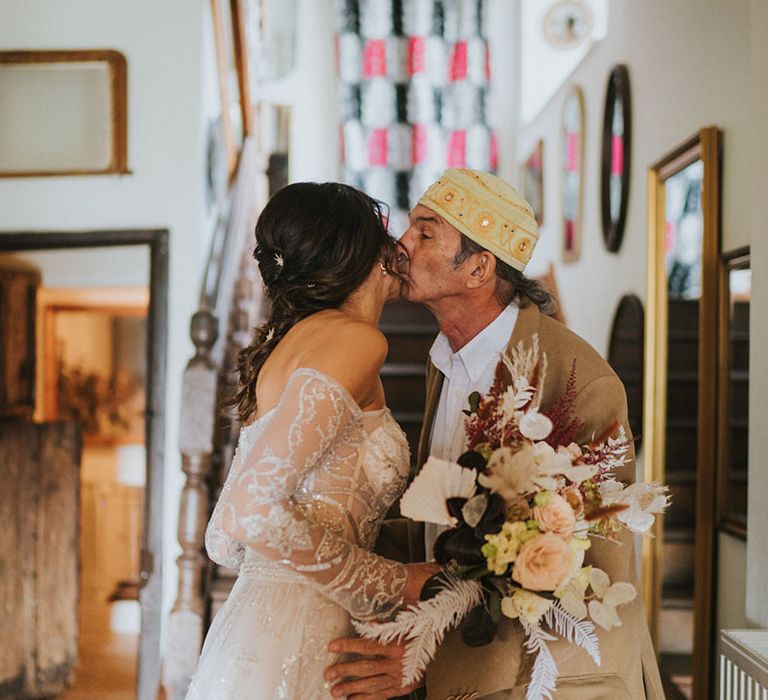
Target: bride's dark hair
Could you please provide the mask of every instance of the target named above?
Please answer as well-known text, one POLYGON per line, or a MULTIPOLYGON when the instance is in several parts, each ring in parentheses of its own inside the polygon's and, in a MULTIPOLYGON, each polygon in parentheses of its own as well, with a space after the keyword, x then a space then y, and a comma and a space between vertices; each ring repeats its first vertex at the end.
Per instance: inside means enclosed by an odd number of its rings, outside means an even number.
POLYGON ((258 219, 255 230, 256 245, 254 255, 264 282, 271 309, 267 322, 255 329, 252 343, 239 352, 237 366, 239 381, 238 390, 228 403, 235 407, 241 421, 245 421, 257 410, 256 381, 264 362, 289 329, 300 320, 320 310, 338 308, 367 277, 378 260, 390 260, 396 244, 386 229, 387 206, 350 186, 338 183, 293 183, 281 189, 270 199, 258 219))

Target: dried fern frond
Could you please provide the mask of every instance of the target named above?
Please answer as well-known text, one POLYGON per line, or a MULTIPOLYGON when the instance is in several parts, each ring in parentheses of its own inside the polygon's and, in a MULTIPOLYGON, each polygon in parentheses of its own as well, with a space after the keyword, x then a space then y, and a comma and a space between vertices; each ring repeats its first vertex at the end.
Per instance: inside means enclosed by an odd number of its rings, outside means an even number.
POLYGON ((559 674, 557 667, 546 642, 557 639, 546 632, 537 624, 527 623, 524 618, 520 618, 527 636, 524 646, 529 653, 536 655, 531 675, 531 679, 526 691, 526 700, 541 700, 545 698, 552 700, 556 686, 556 682, 559 674))
POLYGON ((392 621, 381 623, 352 621, 356 631, 363 637, 387 644, 397 640, 405 640, 406 648, 403 660, 403 685, 410 685, 420 677, 435 654, 438 646, 448 630, 457 625, 482 599, 483 589, 477 581, 468 581, 446 576, 442 589, 433 597, 401 611, 392 621))
POLYGON ((586 651, 599 667, 601 664, 601 658, 599 646, 599 640, 595 632, 594 624, 588 620, 579 620, 566 611, 561 605, 559 600, 544 613, 544 620, 549 627, 570 643, 574 643, 586 651))

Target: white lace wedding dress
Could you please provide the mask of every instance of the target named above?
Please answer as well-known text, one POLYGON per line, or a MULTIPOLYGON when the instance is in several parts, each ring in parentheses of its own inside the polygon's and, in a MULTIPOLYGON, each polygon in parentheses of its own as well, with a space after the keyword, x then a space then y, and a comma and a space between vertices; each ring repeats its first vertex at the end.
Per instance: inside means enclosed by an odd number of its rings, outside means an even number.
POLYGON ((371 551, 386 511, 400 494, 406 483, 409 458, 407 440, 387 409, 363 412, 343 387, 326 375, 308 368, 294 371, 278 405, 254 423, 242 428, 233 463, 205 535, 208 554, 217 563, 240 571, 230 595, 209 630, 186 700, 262 700, 331 698, 322 673, 337 658, 326 650, 330 640, 351 634, 350 615, 361 620, 385 617, 401 605, 407 572, 402 565, 376 556, 371 551))

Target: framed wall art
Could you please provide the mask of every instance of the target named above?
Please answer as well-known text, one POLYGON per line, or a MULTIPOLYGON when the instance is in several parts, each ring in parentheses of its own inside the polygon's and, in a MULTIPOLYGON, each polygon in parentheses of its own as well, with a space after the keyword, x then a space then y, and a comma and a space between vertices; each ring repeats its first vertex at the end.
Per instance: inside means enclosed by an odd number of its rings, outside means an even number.
POLYGON ((583 92, 579 86, 573 86, 566 95, 562 112, 562 252, 563 262, 573 262, 579 258, 581 249, 582 222, 583 214, 585 113, 583 92))
POLYGON ((752 282, 749 248, 722 255, 720 264, 719 317, 718 326, 719 356, 718 455, 718 528, 745 541, 747 534, 747 499, 748 477, 750 314, 752 282))
POLYGON ((258 6, 244 0, 210 0, 221 106, 223 134, 230 180, 234 177, 245 139, 253 130, 254 112, 251 93, 253 85, 249 77, 249 66, 253 64, 252 57, 256 54, 258 33, 256 27, 259 23, 258 6))
POLYGON ((523 168, 523 182, 524 196, 531 206, 533 210, 536 220, 539 226, 543 225, 544 217, 544 194, 543 171, 543 156, 544 144, 543 140, 539 140, 534 149, 525 162, 523 168))
POLYGON ((629 184, 631 153, 631 100, 628 68, 624 65, 616 65, 610 74, 607 87, 604 112, 602 141, 601 179, 600 183, 602 224, 604 241, 607 249, 611 252, 618 252, 621 246, 626 219, 629 191, 629 184))
POLYGON ((113 174, 127 173, 127 64, 123 54, 112 50, 69 50, 65 51, 0 51, 0 177, 14 177, 113 174))

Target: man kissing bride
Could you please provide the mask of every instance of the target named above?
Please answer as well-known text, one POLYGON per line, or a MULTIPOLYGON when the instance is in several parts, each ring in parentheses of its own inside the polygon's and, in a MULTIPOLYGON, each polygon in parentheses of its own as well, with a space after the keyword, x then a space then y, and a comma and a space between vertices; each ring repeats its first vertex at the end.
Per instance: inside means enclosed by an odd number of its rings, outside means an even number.
MULTIPOLYGON (((547 379, 540 401, 543 411, 570 388, 580 427, 573 440, 580 445, 617 419, 628 435, 625 393, 620 381, 594 348, 550 317, 554 304, 546 289, 523 274, 540 234, 529 205, 515 190, 494 175, 466 169, 449 169, 423 195, 410 213, 410 225, 397 246, 387 233, 382 205, 353 188, 335 183, 296 183, 276 193, 257 222, 255 255, 271 304, 271 315, 239 357, 240 385, 234 401, 242 425, 237 452, 206 532, 206 547, 212 560, 240 571, 232 592, 211 626, 187 698, 191 700, 362 698, 414 697, 491 699, 524 698, 531 679, 531 657, 523 647, 524 633, 518 621, 502 618, 493 642, 468 647, 456 631, 448 632, 423 677, 406 686, 403 681, 404 642, 381 643, 354 637, 352 621, 384 621, 419 601, 425 583, 442 569, 431 556, 439 528, 406 520, 383 523, 385 514, 407 486, 409 457, 406 439, 387 408, 379 374, 388 346, 377 325, 385 302, 399 296, 424 305, 435 315, 441 331, 432 348, 427 372, 426 409, 416 464, 423 465, 430 455, 454 463, 466 449, 464 422, 470 396, 489 392, 501 356, 534 339, 547 358, 547 379)), ((603 661, 599 667, 578 647, 561 639, 549 645, 558 670, 556 698, 664 698, 640 599, 622 606, 622 625, 598 632, 603 661)), ((611 580, 635 582, 634 538, 626 531, 619 542, 593 540, 585 561, 606 572, 611 580)), ((615 474, 623 483, 634 482, 635 468, 630 438, 629 457, 615 474)))

